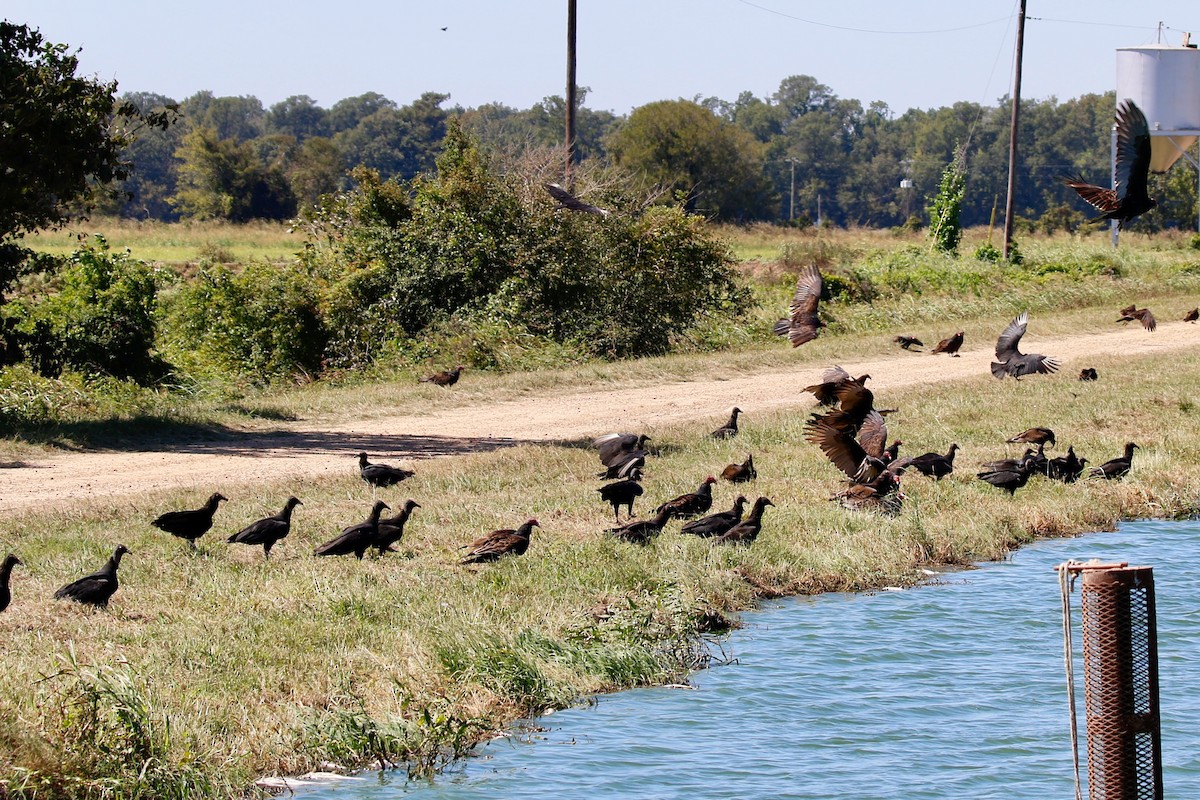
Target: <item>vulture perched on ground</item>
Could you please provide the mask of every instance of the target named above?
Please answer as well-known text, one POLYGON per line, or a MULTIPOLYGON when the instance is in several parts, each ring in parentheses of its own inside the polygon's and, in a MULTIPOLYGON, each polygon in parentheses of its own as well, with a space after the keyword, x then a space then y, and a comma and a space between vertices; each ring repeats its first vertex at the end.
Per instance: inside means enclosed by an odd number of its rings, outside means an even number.
POLYGON ((11 573, 14 566, 22 563, 16 555, 9 553, 0 566, 0 612, 3 612, 9 605, 11 601, 10 582, 11 573))
POLYGON ((422 506, 409 498, 405 503, 398 514, 389 518, 381 518, 378 523, 378 529, 377 538, 370 544, 382 555, 386 552, 395 552, 394 545, 400 541, 404 532, 404 527, 413 510, 422 506))
POLYGON ((1128 442, 1125 447, 1123 456, 1112 459, 1089 471, 1089 475, 1109 479, 1117 479, 1126 476, 1131 468, 1133 450, 1140 448, 1136 443, 1128 442))
POLYGON ((953 465, 956 452, 961 448, 956 444, 951 444, 946 454, 942 454, 931 452, 912 458, 908 463, 908 467, 916 470, 926 476, 939 480, 953 472, 953 465))
POLYGON ((105 565, 98 571, 65 585, 55 592, 54 599, 67 599, 95 606, 107 606, 110 599, 119 587, 118 570, 122 556, 130 551, 123 544, 119 544, 105 565))
POLYGON ((749 516, 737 523, 723 534, 713 540, 716 544, 728 544, 744 546, 748 546, 753 543, 761 531, 763 514, 766 506, 774 504, 767 497, 761 496, 756 499, 749 516))
POLYGON ((1007 443, 1046 444, 1053 446, 1056 444, 1056 438, 1053 430, 1045 427, 1032 427, 1018 434, 1007 440, 1007 443))
POLYGON ((464 365, 457 365, 452 370, 435 372, 420 378, 418 382, 425 383, 429 383, 443 387, 450 387, 457 383, 462 373, 466 368, 464 365))
POLYGON ((1034 457, 1036 451, 1028 446, 1020 458, 1008 458, 984 463, 980 465, 980 472, 990 472, 1012 470, 1020 466, 1024 465, 1026 461, 1034 457))
POLYGON ((680 532, 707 538, 722 535, 743 519, 744 505, 748 502, 746 497, 738 495, 732 508, 728 511, 718 512, 702 518, 691 521, 683 525, 680 532))
POLYGON ((712 486, 717 480, 712 476, 707 476, 695 492, 687 493, 674 498, 664 503, 655 509, 655 513, 661 513, 665 511, 676 518, 684 519, 701 515, 708 511, 712 504, 712 486))
POLYGON ((905 335, 896 335, 892 341, 900 345, 902 349, 910 350, 914 347, 919 348, 923 346, 923 342, 916 337, 905 335))
POLYGON ((1156 330, 1156 321, 1151 311, 1147 308, 1143 308, 1139 309, 1132 305, 1121 310, 1121 317, 1115 321, 1127 324, 1134 321, 1139 321, 1146 330, 1152 332, 1156 330))
POLYGON ((363 480, 373 487, 373 491, 379 487, 386 487, 394 485, 413 476, 415 472, 381 463, 369 463, 367 453, 363 452, 358 454, 360 473, 363 480))
POLYGON ((826 327, 818 315, 818 307, 823 287, 823 282, 818 268, 814 265, 810 265, 799 274, 795 291, 790 307, 790 316, 779 320, 773 328, 774 334, 787 336, 792 346, 797 347, 816 338, 821 328, 826 327))
POLYGON ((653 518, 632 520, 623 525, 613 528, 607 529, 607 532, 624 541, 636 544, 645 545, 653 538, 659 535, 672 516, 671 510, 661 507, 653 518))
POLYGON ((1186 313, 1183 319, 1184 322, 1196 323, 1200 318, 1200 307, 1191 310, 1186 313))
POLYGON ((1145 116, 1132 100, 1126 99, 1118 107, 1116 113, 1117 147, 1113 189, 1087 184, 1081 177, 1064 178, 1064 183, 1073 189, 1087 202, 1102 214, 1087 221, 1117 220, 1119 229, 1132 219, 1156 207, 1156 201, 1148 196, 1148 177, 1151 155, 1150 130, 1145 116))
POLYGON ((872 481, 865 483, 855 483, 831 497, 844 507, 851 510, 870 511, 893 515, 900 511, 903 496, 899 493, 900 477, 890 470, 884 470, 872 481))
POLYGON ((250 545, 262 545, 264 550, 264 557, 269 560, 269 553, 275 544, 290 533, 291 519, 295 506, 303 504, 300 500, 293 496, 288 498, 284 507, 278 514, 258 520, 227 539, 227 543, 238 543, 250 545))
POLYGON ((1087 458, 1080 459, 1076 455, 1071 445, 1065 456, 1050 459, 1046 473, 1049 478, 1062 481, 1066 483, 1074 483, 1081 475, 1087 463, 1087 458))
POLYGON ((944 353, 958 358, 958 351, 961 347, 964 341, 964 331, 960 331, 947 338, 941 340, 931 351, 932 354, 944 353))
POLYGON ((1098 374, 1095 368, 1088 367, 1082 369, 1079 375, 1079 380, 1085 382, 1098 380, 1098 374))
POLYGON ((188 541, 192 549, 196 549, 196 541, 211 528, 214 516, 220 502, 229 500, 221 493, 213 493, 200 509, 165 512, 150 524, 177 537, 188 541))
POLYGON ((991 372, 998 380, 1008 376, 1018 379, 1024 375, 1039 373, 1046 374, 1055 372, 1059 367, 1058 360, 1039 354, 1022 354, 1019 349, 1019 344, 1027 329, 1028 323, 1028 312, 1023 312, 1006 327, 997 340, 995 351, 997 361, 991 364, 991 372))
POLYGON ((734 437, 738 434, 738 415, 742 413, 740 408, 734 407, 731 412, 729 420, 722 426, 711 432, 710 437, 716 439, 726 439, 734 437))
POLYGON ((581 200, 557 183, 546 183, 543 188, 559 203, 561 208, 607 217, 612 212, 587 203, 581 200))
POLYGON ((374 504, 366 520, 344 528, 341 534, 332 540, 315 548, 314 556, 337 556, 354 554, 357 559, 361 560, 366 551, 375 543, 379 535, 379 522, 383 509, 391 509, 384 501, 378 500, 374 504))
POLYGON ((740 464, 730 464, 725 467, 720 474, 720 478, 729 482, 736 483, 748 482, 757 479, 757 473, 754 466, 752 454, 747 454, 745 461, 740 464))
POLYGON ((640 469, 634 469, 629 478, 605 485, 597 489, 604 501, 609 503, 613 509, 615 521, 619 522, 619 508, 623 505, 627 507, 627 514, 628 518, 633 518, 633 506, 636 498, 642 495, 644 490, 639 482, 642 476, 640 469))
POLYGON ((467 564, 491 562, 510 554, 518 556, 525 554, 529 546, 533 527, 540 527, 538 520, 530 518, 517 529, 502 529, 493 531, 475 540, 464 548, 469 550, 461 564, 467 564))
POLYGON ((978 478, 1007 492, 1012 496, 1018 488, 1024 487, 1033 471, 1032 461, 1028 459, 1011 468, 981 472, 977 474, 978 478))

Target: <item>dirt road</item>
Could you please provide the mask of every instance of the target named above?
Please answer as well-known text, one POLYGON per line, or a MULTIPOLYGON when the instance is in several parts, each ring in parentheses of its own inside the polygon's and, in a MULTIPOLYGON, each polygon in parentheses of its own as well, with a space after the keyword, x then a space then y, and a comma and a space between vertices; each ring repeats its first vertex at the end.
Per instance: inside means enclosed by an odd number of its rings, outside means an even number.
MULTIPOLYGON (((614 430, 639 430, 695 419, 717 420, 726 414, 733 398, 746 413, 796 406, 810 407, 813 399, 801 390, 818 379, 821 368, 662 384, 632 392, 616 388, 583 391, 451 409, 424 416, 403 415, 325 426, 314 420, 283 424, 272 430, 219 441, 187 443, 149 451, 63 453, 0 468, 0 509, 11 511, 90 498, 116 497, 178 487, 195 487, 201 494, 222 486, 347 473, 348 456, 363 450, 392 459, 443 456, 528 442, 592 436, 614 430)), ((1024 349, 1052 355, 1063 363, 1059 379, 1071 379, 1098 354, 1149 355, 1200 346, 1200 326, 1165 322, 1153 335, 1133 326, 1104 333, 1062 337, 1028 336, 1024 349)), ((992 347, 980 346, 954 358, 900 352, 868 361, 843 364, 853 374, 870 373, 875 391, 987 375, 992 347)))

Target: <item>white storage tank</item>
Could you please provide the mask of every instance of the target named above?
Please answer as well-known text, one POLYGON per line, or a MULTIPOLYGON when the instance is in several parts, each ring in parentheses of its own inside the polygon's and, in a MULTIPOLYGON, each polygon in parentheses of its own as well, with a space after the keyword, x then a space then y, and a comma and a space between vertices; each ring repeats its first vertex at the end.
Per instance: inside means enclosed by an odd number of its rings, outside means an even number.
POLYGON ((1118 104, 1126 98, 1133 100, 1145 115, 1150 128, 1152 150, 1151 171, 1164 172, 1195 142, 1200 131, 1200 50, 1193 46, 1177 46, 1157 44, 1117 49, 1116 99, 1118 104))

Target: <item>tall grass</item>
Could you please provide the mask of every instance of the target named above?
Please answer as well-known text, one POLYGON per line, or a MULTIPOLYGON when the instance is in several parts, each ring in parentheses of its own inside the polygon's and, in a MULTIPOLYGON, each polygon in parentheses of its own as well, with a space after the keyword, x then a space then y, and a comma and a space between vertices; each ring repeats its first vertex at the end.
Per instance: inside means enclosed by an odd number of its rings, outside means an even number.
POLYGON ((729 507, 736 492, 772 497, 761 538, 751 548, 724 548, 677 534, 678 523, 644 549, 605 536, 612 512, 595 494, 595 452, 578 446, 525 446, 423 463, 416 477, 380 494, 395 507, 408 496, 420 502, 397 554, 362 560, 313 558, 311 548, 367 514, 372 492, 356 476, 288 481, 257 487, 217 487, 230 497, 196 554, 147 523, 165 509, 194 506, 201 498, 183 491, 126 497, 117 502, 68 503, 0 520, 0 552, 16 551, 27 566, 13 573, 14 605, 0 617, 6 669, 0 674, 0 773, 11 795, 123 797, 234 794, 260 774, 300 772, 329 761, 345 766, 402 763, 415 773, 437 769, 509 720, 570 704, 597 692, 680 680, 706 660, 705 636, 766 596, 914 584, 924 567, 997 558, 1035 537, 1109 528, 1121 519, 1193 513, 1200 474, 1200 352, 1136 359, 1098 353, 1094 362, 1102 375, 1136 375, 1138 380, 1081 384, 1064 376, 1002 382, 986 377, 884 394, 878 401, 902 409, 888 421, 911 455, 960 443, 957 472, 939 483, 906 475, 904 511, 893 519, 843 510, 827 499, 841 484, 839 474, 801 434, 805 413, 745 411, 739 438, 718 442, 706 436, 711 425, 681 425, 648 430, 663 454, 650 460, 639 514, 753 451, 761 478, 746 487, 717 486, 714 506, 729 507), (1120 482, 1086 480, 1071 486, 1036 480, 1012 498, 974 478, 973 465, 1006 454, 1005 438, 1034 424, 1053 426, 1061 442, 1096 463, 1118 454, 1125 440, 1141 443, 1131 476, 1120 482), (101 564, 118 540, 133 550, 122 564, 122 585, 109 610, 96 612, 50 599, 55 587, 101 564), (530 515, 542 521, 527 555, 473 568, 459 565, 459 547, 483 531, 515 525, 530 515), (264 563, 260 550, 224 545, 224 537, 277 506, 290 493, 303 499, 292 532, 264 563))

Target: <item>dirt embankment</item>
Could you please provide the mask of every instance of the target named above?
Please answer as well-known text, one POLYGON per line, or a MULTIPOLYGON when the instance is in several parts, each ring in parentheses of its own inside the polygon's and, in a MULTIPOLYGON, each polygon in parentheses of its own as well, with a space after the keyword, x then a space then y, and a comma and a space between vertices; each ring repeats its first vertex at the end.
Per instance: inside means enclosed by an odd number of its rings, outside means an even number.
MULTIPOLYGON (((818 379, 822 368, 809 369, 662 384, 632 392, 616 388, 519 399, 447 410, 426 416, 403 415, 331 425, 310 421, 283 424, 272 430, 229 439, 164 446, 156 450, 61 453, 0 468, 0 510, 19 510, 77 500, 124 496, 178 487, 193 487, 205 494, 214 488, 288 478, 346 474, 347 456, 362 450, 392 458, 443 457, 518 443, 585 437, 615 430, 653 428, 677 422, 722 417, 733 402, 749 413, 793 406, 809 407, 813 400, 801 390, 818 379)), ((1051 354, 1062 363, 1062 379, 1070 379, 1098 353, 1149 355, 1200 346, 1200 328, 1184 323, 1162 324, 1153 335, 1133 326, 1107 333, 1060 337, 1030 337, 1024 349, 1051 354)), ((904 353, 843 365, 854 374, 870 373, 873 390, 928 385, 988 374, 992 348, 978 347, 955 358, 904 353)))

